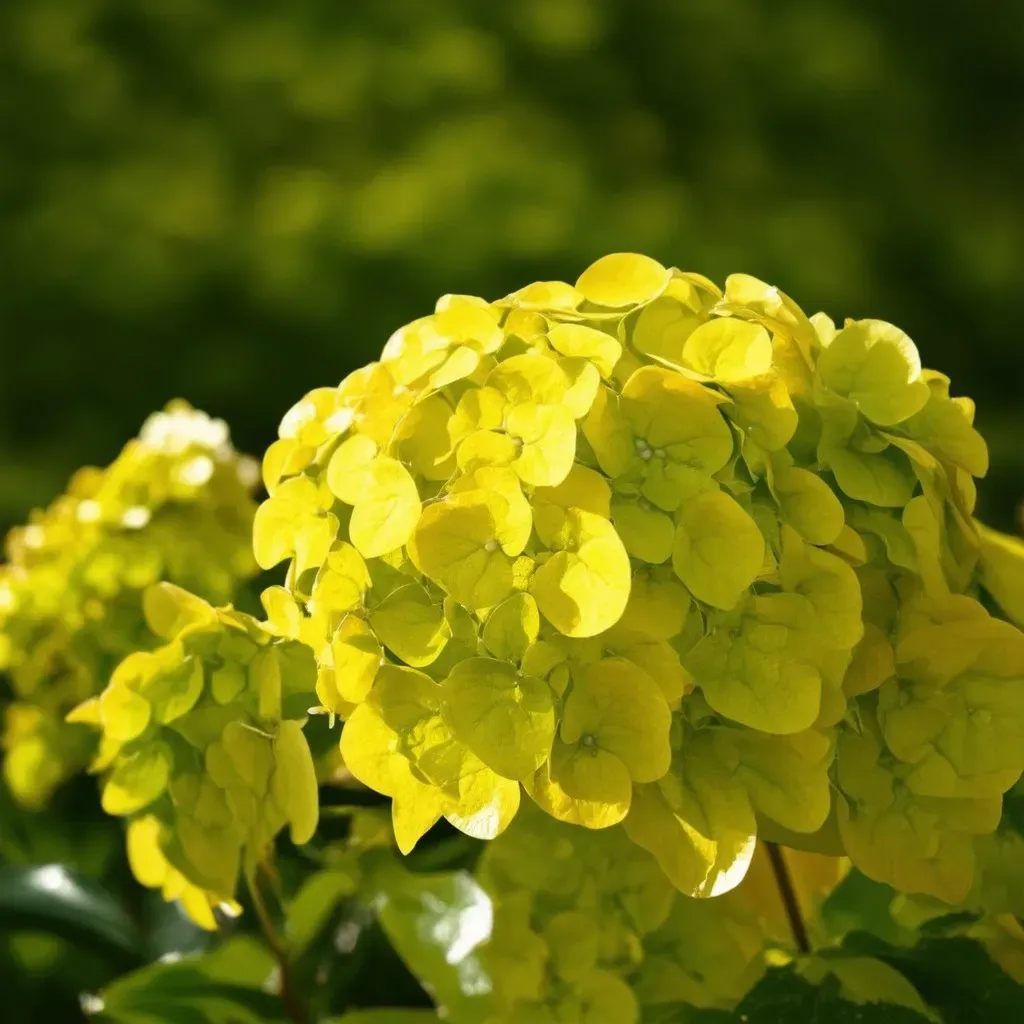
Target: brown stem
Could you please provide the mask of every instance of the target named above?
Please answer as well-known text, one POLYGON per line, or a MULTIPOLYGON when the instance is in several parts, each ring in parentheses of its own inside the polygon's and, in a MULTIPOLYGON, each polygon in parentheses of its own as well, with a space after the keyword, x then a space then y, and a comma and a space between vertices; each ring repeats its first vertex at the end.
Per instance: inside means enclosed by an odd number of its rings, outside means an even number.
POLYGON ((265 904, 260 890, 258 874, 249 878, 249 888, 254 909, 266 942, 277 961, 279 976, 279 993, 286 1015, 293 1024, 307 1024, 306 1014, 295 993, 292 982, 290 960, 286 949, 276 929, 265 904))
POLYGON ((802 954, 809 954, 811 949, 805 925, 783 852, 775 842, 766 842, 765 845, 782 902, 795 943, 802 954))

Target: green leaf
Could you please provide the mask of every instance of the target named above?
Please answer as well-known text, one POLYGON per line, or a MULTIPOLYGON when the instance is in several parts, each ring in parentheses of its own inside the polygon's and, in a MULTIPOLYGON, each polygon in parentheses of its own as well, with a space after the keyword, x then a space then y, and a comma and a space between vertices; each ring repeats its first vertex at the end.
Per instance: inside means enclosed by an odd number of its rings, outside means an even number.
POLYGON ((904 974, 928 1003, 940 1012, 945 1024, 986 1024, 1024 1020, 1024 987, 1003 972, 990 958, 982 945, 974 940, 960 937, 948 938, 925 937, 913 948, 893 946, 875 937, 859 932, 847 937, 844 947, 883 960, 904 974))
POLYGON ((297 958, 308 948, 330 919, 340 902, 355 892, 358 878, 352 869, 342 868, 331 868, 315 873, 307 878, 288 907, 286 937, 291 954, 297 958))
POLYGON ((127 1024, 150 1024, 156 1020, 184 1024, 259 1024, 287 1019, 282 1001, 262 989, 273 969, 273 961, 260 944, 246 937, 238 937, 211 954, 152 964, 119 979, 106 988, 97 998, 95 1012, 99 1021, 127 1024))
POLYGON ((491 937, 493 923, 493 911, 490 899, 470 874, 461 871, 441 874, 413 874, 389 857, 378 861, 370 871, 366 896, 377 908, 379 920, 395 949, 412 972, 433 997, 441 1015, 457 1024, 485 1019, 489 1010, 491 983, 479 956, 479 947, 491 937))
POLYGON ((138 963, 142 956, 142 939, 136 926, 111 894, 96 884, 56 864, 39 866, 0 868, 0 932, 30 931, 54 934, 83 947, 102 949, 126 965, 138 963))
POLYGON ((895 943, 904 941, 908 933, 897 923, 891 912, 891 907, 895 892, 890 886, 870 879, 856 868, 852 868, 822 903, 820 916, 831 938, 839 938, 851 932, 858 931, 868 932, 888 942, 895 943))
POLYGON ((794 966, 778 969, 770 969, 763 978, 747 995, 731 1015, 723 1015, 721 1011, 698 1011, 676 1019, 684 1019, 690 1024, 784 1024, 820 1024, 926 1024, 929 1018, 906 1007, 888 1003, 855 1003, 840 996, 840 981, 830 974, 819 987, 799 976, 794 966))

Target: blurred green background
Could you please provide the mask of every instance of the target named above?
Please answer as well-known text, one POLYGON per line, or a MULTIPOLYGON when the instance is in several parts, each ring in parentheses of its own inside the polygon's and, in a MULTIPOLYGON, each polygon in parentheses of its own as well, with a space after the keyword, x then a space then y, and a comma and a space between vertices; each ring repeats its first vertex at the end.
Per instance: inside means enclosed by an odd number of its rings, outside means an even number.
POLYGON ((810 311, 890 319, 911 333, 926 359, 979 403, 979 421, 993 448, 993 471, 982 491, 982 512, 1007 526, 1024 487, 1020 402, 1024 355, 1017 324, 1024 274, 1024 20, 1016 0, 901 4, 885 0, 428 0, 3 0, 0 20, 0 525, 9 525, 58 492, 75 466, 108 462, 151 410, 178 394, 229 421, 241 446, 261 453, 286 408, 309 387, 332 383, 376 354, 392 330, 452 290, 497 297, 535 278, 569 278, 604 252, 630 248, 717 278, 740 269, 775 282, 810 311))

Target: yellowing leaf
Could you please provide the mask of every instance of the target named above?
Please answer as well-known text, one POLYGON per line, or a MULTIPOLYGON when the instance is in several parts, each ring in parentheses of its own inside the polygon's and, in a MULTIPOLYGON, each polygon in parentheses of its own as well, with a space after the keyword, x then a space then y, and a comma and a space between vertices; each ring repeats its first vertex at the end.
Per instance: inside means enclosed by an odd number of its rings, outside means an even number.
POLYGON ((457 794, 445 800, 442 814, 449 823, 470 837, 486 841, 495 839, 511 824, 520 806, 520 787, 518 782, 499 776, 467 749, 462 756, 458 772, 457 794))
POLYGON ((317 691, 323 706, 338 714, 344 710, 344 702, 359 703, 366 699, 383 658, 383 652, 375 634, 363 620, 355 616, 345 616, 331 640, 333 663, 333 672, 318 676, 317 691))
POLYGON ((973 405, 964 404, 970 400, 949 398, 947 382, 930 383, 930 395, 927 405, 904 423, 904 428, 934 455, 949 463, 959 466, 973 476, 982 477, 986 475, 989 465, 988 449, 983 438, 973 426, 973 405))
POLYGON ((509 663, 486 658, 471 658, 455 666, 444 683, 444 715, 456 734, 487 766, 506 778, 519 780, 528 777, 547 759, 554 735, 555 717, 550 688, 543 680, 522 676, 509 663))
POLYGON ((158 888, 162 886, 170 867, 162 852, 160 840, 163 832, 163 827, 159 819, 153 815, 147 815, 129 822, 126 832, 126 850, 132 873, 141 884, 149 888, 158 888))
POLYGON ((193 656, 188 656, 172 671, 161 671, 147 679, 139 690, 152 707, 155 720, 165 725, 187 714, 196 704, 204 690, 204 669, 201 661, 193 656))
POLYGON ((264 455, 262 462, 262 479, 269 494, 273 494, 278 484, 282 479, 301 473, 315 457, 316 450, 313 446, 299 444, 295 439, 279 439, 271 444, 264 455))
POLYGON ((107 686, 98 698, 99 723, 108 737, 119 742, 128 742, 138 737, 145 731, 152 717, 151 703, 126 683, 136 665, 141 669, 136 681, 147 678, 152 669, 152 658, 147 652, 137 652, 119 665, 111 684, 107 686))
POLYGON ((637 454, 632 428, 624 413, 621 397, 607 387, 600 387, 588 415, 581 425, 584 435, 594 451, 601 469, 610 477, 615 478, 627 472, 633 464, 637 454))
POLYGON ((477 430, 465 437, 459 445, 457 452, 457 467, 465 473, 473 473, 484 466, 505 466, 510 464, 519 456, 519 450, 514 439, 506 434, 487 430, 477 430))
POLYGON ((841 490, 849 497, 884 507, 903 507, 911 498, 914 488, 914 482, 901 455, 890 450, 877 453, 864 453, 840 446, 822 449, 822 460, 832 471, 841 490))
POLYGON ((601 374, 593 363, 583 357, 566 357, 559 360, 559 364, 571 383, 562 403, 575 420, 581 420, 588 414, 601 387, 601 374))
POLYGON ((533 525, 531 508, 523 493, 519 479, 511 469, 498 466, 482 466, 470 474, 465 475, 453 483, 450 500, 457 503, 483 501, 491 508, 496 524, 495 538, 506 554, 514 556, 520 554, 528 543, 533 525))
POLYGON ((556 309, 571 310, 576 308, 583 302, 583 297, 575 288, 561 281, 543 281, 530 284, 512 293, 503 301, 524 309, 556 309))
POLYGON ((765 548, 764 540, 755 522, 733 498, 721 491, 705 491, 685 503, 677 515, 677 526, 672 561, 676 574, 698 600, 722 609, 731 609, 760 572, 764 560, 765 548))
POLYGON ((474 374, 483 361, 481 355, 471 347, 461 346, 454 349, 441 365, 432 373, 429 379, 429 387, 439 390, 474 374))
POLYGON ((809 320, 797 304, 783 292, 750 275, 742 274, 732 274, 727 277, 724 296, 716 308, 716 312, 752 319, 762 324, 775 335, 776 339, 786 339, 796 346, 796 358, 808 366, 812 360, 812 354, 818 343, 817 333, 809 320))

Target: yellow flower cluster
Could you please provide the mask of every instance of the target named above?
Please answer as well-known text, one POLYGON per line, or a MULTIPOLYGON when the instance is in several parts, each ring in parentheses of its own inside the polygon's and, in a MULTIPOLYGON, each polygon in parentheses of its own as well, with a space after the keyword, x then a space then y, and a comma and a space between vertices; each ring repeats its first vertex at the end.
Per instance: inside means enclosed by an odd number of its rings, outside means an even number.
POLYGON ((134 652, 118 665, 104 691, 72 710, 69 720, 101 729, 101 744, 90 770, 105 773, 101 804, 108 814, 129 817, 127 844, 131 868, 142 885, 161 889, 166 900, 179 899, 198 925, 214 928, 213 907, 232 905, 240 869, 250 878, 278 833, 287 825, 294 843, 305 843, 312 835, 318 822, 318 790, 313 760, 301 728, 313 700, 316 671, 310 650, 302 644, 273 634, 251 617, 227 608, 219 609, 166 582, 149 588, 144 597, 145 618, 152 632, 168 642, 156 650, 134 652))
MULTIPOLYGON (((559 822, 535 809, 524 809, 513 825, 485 850, 476 874, 495 907, 492 937, 481 953, 492 987, 492 1019, 503 1024, 635 1024, 642 1019, 675 1020, 683 1004, 698 1009, 732 1009, 761 977, 768 962, 784 962, 796 951, 767 857, 760 846, 748 875, 734 891, 713 900, 694 899, 675 892, 651 855, 632 844, 620 827, 590 833, 559 822)), ((844 874, 849 864, 844 859, 789 851, 787 869, 807 922, 813 927, 818 902, 844 874)))
POLYGON ((156 640, 146 629, 141 608, 142 589, 159 580, 170 580, 218 603, 233 599, 238 583, 256 571, 249 546, 257 468, 231 447, 226 425, 178 401, 148 418, 140 433, 106 469, 87 468, 76 473, 66 493, 8 536, 6 548, 7 562, 0 566, 0 670, 8 674, 15 701, 7 707, 3 738, 5 779, 14 796, 29 807, 44 804, 55 787, 88 761, 93 746, 89 732, 63 723, 66 711, 103 688, 112 669, 127 653, 153 646, 156 640))
POLYGON ((948 378, 923 368, 912 340, 890 323, 809 317, 779 290, 746 275, 731 275, 724 287, 632 253, 598 259, 574 284, 542 281, 494 302, 453 294, 388 340, 379 361, 305 397, 286 416, 262 466, 269 497, 255 514, 255 553, 263 568, 290 559, 285 590, 274 596, 275 626, 314 647, 322 706, 344 720, 341 753, 356 778, 392 799, 396 837, 406 851, 442 816, 472 837, 494 838, 512 822, 524 793, 553 818, 594 830, 619 825, 688 896, 717 896, 743 879, 759 834, 848 855, 871 877, 952 902, 972 886, 975 838, 997 828, 1001 797, 1024 770, 1024 635, 977 600, 983 537, 973 519, 974 477, 985 474, 988 456, 968 399, 950 397, 948 378))

